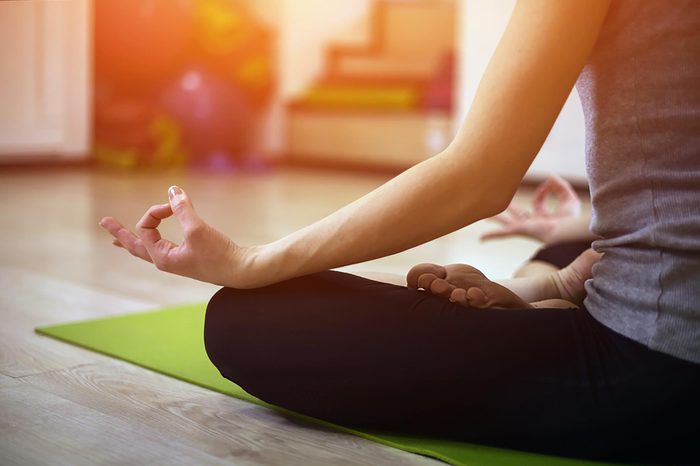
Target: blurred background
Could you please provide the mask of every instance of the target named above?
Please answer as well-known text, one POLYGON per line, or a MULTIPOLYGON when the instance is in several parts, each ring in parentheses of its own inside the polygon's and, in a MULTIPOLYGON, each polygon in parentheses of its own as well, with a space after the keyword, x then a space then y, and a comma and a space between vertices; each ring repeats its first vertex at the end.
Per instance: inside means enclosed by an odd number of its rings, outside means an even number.
MULTIPOLYGON (((30 0, 0 2, 0 164, 73 161, 120 170, 156 170, 186 167, 220 171, 242 170, 257 171, 287 164, 392 172, 400 171, 444 149, 466 113, 487 62, 509 17, 514 1, 452 0, 30 0)), ((528 175, 537 179, 555 171, 574 181, 584 181, 582 113, 574 94, 528 175)))

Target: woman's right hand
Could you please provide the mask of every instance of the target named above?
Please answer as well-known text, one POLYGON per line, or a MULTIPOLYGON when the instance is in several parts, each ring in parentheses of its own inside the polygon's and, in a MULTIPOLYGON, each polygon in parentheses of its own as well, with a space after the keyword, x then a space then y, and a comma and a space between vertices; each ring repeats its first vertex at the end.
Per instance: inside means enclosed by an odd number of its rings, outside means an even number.
POLYGON ((487 232, 480 237, 485 240, 515 236, 526 236, 547 243, 556 242, 556 232, 559 224, 568 220, 575 219, 581 215, 581 202, 579 197, 568 181, 556 175, 552 175, 536 189, 532 201, 532 210, 528 211, 520 208, 513 203, 502 213, 490 219, 500 224, 498 229, 487 232), (556 205, 553 209, 549 205, 550 196, 556 198, 556 205))
POLYGON ((250 265, 254 260, 252 248, 243 247, 235 243, 224 234, 207 224, 196 212, 189 196, 180 187, 174 186, 168 190, 169 202, 153 206, 147 210, 133 232, 124 227, 113 217, 104 217, 99 224, 112 235, 114 245, 124 249, 134 256, 155 265, 159 270, 215 284, 237 288, 248 288, 260 286, 260 280, 256 278, 250 265), (183 231, 184 238, 181 244, 174 243, 162 237, 158 229, 161 222, 171 216, 175 216, 183 231))

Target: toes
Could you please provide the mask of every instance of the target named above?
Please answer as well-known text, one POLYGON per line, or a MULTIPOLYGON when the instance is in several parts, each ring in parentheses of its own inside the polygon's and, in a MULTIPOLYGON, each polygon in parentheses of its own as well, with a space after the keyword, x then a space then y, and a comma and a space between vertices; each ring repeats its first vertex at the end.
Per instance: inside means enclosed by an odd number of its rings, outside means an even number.
POLYGON ((442 297, 449 298, 451 293, 456 287, 445 280, 440 278, 436 278, 431 282, 429 290, 432 294, 442 297))
POLYGON ((475 287, 470 287, 466 292, 466 296, 469 307, 480 308, 484 308, 488 307, 488 299, 486 294, 481 288, 475 287))
POLYGON ((461 305, 465 307, 469 307, 467 296, 467 291, 462 288, 455 288, 451 293, 449 299, 451 301, 461 305))
POLYGON ((414 289, 420 287, 419 282, 420 277, 425 274, 431 274, 437 278, 445 278, 447 275, 445 268, 436 264, 426 263, 422 263, 411 268, 407 275, 407 286, 414 289))
POLYGON ((437 276, 431 273, 423 273, 417 278, 415 282, 416 284, 415 288, 421 288, 426 290, 430 290, 432 284, 435 280, 439 280, 437 276))

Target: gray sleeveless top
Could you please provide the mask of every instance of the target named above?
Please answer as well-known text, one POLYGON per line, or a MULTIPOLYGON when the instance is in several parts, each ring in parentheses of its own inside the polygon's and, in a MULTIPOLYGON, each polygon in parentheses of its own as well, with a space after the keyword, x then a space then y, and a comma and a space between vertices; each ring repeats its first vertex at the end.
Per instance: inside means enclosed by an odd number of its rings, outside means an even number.
POLYGON ((592 231, 601 237, 593 246, 605 255, 593 269, 593 277, 586 285, 588 296, 584 304, 595 319, 610 328, 653 349, 700 364, 700 2, 696 0, 613 0, 595 48, 577 83, 586 119, 586 160, 593 205, 592 231))

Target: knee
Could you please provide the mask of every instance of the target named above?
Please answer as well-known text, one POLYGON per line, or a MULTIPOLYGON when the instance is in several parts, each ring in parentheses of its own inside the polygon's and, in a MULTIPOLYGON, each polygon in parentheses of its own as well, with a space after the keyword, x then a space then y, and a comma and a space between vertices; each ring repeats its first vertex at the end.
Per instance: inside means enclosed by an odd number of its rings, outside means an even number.
POLYGON ((206 310, 204 329, 204 340, 206 353, 211 361, 225 378, 239 377, 246 372, 246 365, 250 365, 250 349, 245 346, 251 340, 246 335, 250 327, 250 322, 246 322, 246 317, 252 314, 251 309, 247 309, 246 303, 247 299, 242 291, 229 288, 222 288, 209 300, 206 310))

